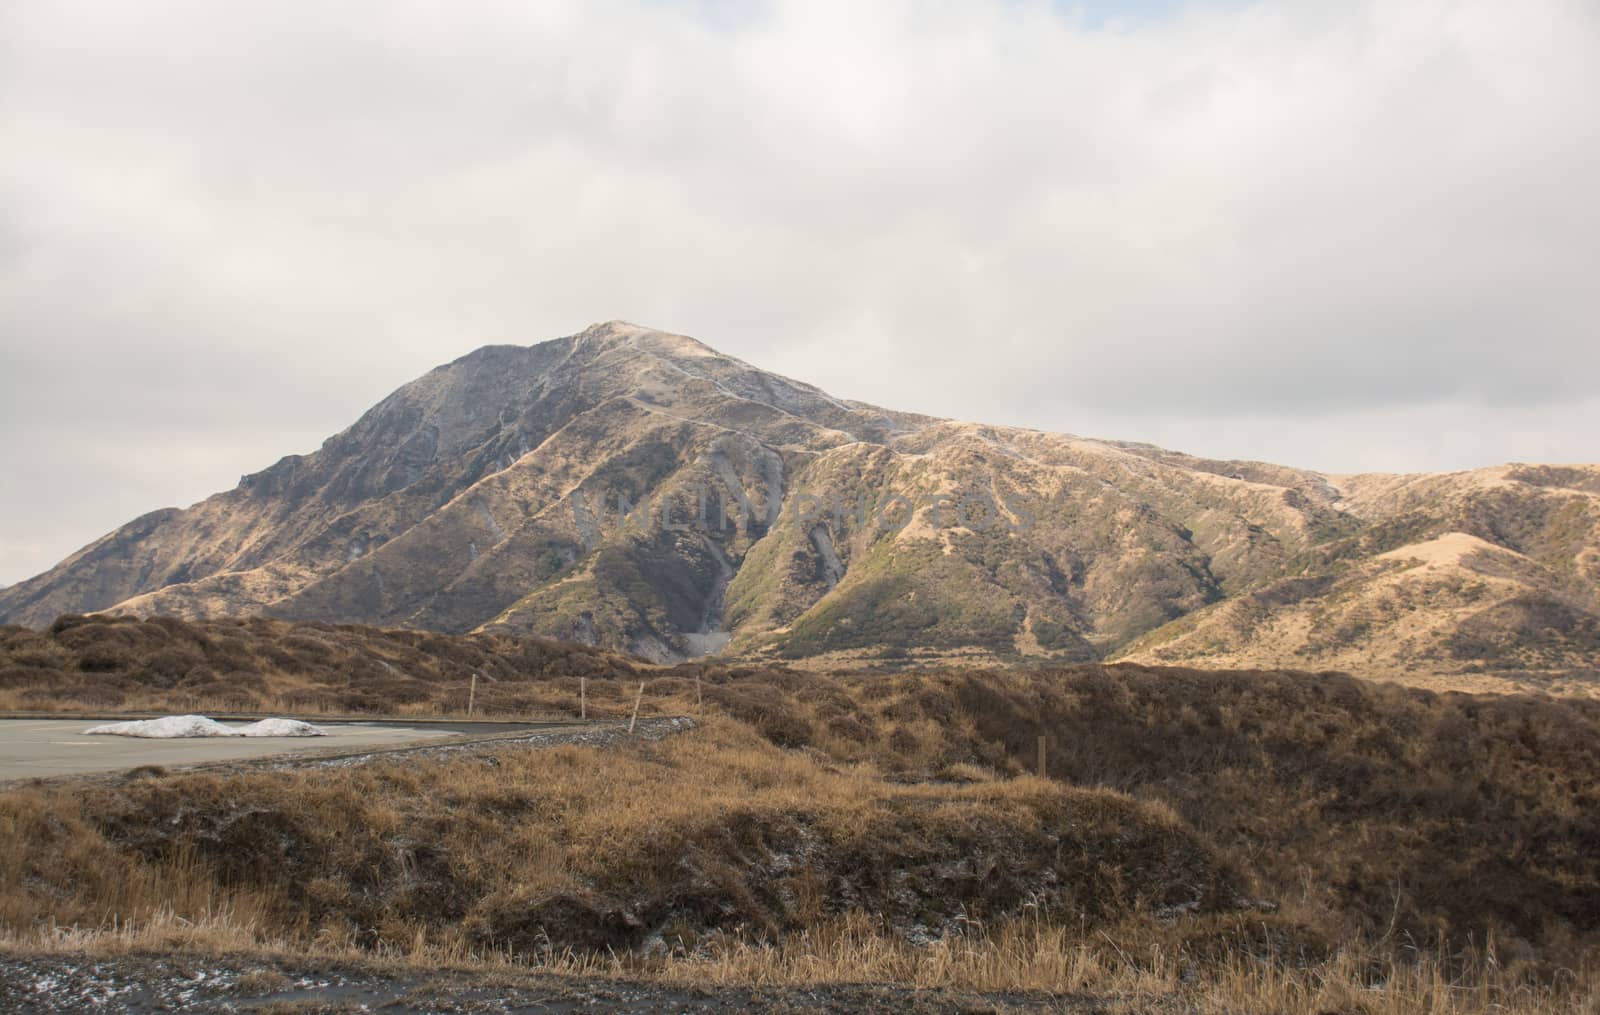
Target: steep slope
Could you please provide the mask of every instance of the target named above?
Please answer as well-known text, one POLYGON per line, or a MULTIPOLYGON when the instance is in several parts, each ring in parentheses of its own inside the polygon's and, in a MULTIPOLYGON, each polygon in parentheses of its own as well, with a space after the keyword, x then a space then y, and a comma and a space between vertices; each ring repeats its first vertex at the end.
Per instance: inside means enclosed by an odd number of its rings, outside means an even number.
POLYGON ((693 340, 613 321, 538 346, 482 348, 401 388, 316 452, 288 458, 190 509, 154 512, 108 535, 44 574, 0 592, 0 621, 43 626, 60 614, 103 610, 196 617, 248 614, 465 632, 537 633, 628 651, 659 662, 719 652, 835 661, 865 657, 1134 659, 1375 669, 1580 671, 1600 660, 1592 635, 1600 612, 1600 469, 1514 466, 1445 476, 1328 476, 1274 465, 1203 460, 1157 448, 921 417, 845 401, 722 355, 693 340))
POLYGON ((1204 661, 1207 665, 1294 666, 1390 673, 1413 671, 1442 674, 1568 674, 1595 678, 1600 654, 1600 472, 1595 467, 1511 466, 1448 475, 1334 477, 1345 497, 1338 506, 1371 523, 1357 535, 1328 542, 1289 567, 1285 577, 1157 629, 1128 647, 1122 658, 1147 662, 1204 661))
POLYGON ((840 422, 870 436, 914 423, 917 418, 839 403, 812 388, 765 374, 686 339, 615 323, 528 348, 489 346, 404 386, 310 456, 291 456, 186 511, 158 511, 111 533, 44 574, 0 592, 0 618, 38 625, 61 613, 106 609, 127 601, 131 609, 195 615, 256 610, 304 599, 308 610, 400 622, 459 579, 465 586, 459 613, 472 614, 473 581, 510 575, 523 595, 549 561, 525 558, 521 551, 550 544, 555 561, 583 550, 568 522, 551 519, 552 533, 542 534, 538 516, 581 480, 654 483, 689 435, 724 434, 757 442, 850 439, 831 427, 840 422), (495 567, 498 558, 514 558, 508 568, 495 567))

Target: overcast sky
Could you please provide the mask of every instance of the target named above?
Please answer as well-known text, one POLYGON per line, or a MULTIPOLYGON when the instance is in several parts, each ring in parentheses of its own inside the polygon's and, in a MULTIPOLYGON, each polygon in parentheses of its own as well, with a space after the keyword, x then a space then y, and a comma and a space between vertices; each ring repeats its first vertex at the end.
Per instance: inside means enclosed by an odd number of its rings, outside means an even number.
POLYGON ((1591 2, 1289 3, 704 3, 92 2, 5 0, 0 22, 0 584, 28 576, 138 513, 197 500, 291 452, 308 452, 402 382, 484 343, 535 343, 614 317, 695 336, 723 351, 847 396, 899 408, 1341 471, 1454 469, 1510 461, 1600 461, 1600 5, 1591 2))

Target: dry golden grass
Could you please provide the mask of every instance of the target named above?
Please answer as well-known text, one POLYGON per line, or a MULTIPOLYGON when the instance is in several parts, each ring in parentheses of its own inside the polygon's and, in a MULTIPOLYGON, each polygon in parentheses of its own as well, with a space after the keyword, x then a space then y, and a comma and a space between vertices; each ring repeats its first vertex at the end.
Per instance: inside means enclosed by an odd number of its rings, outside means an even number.
POLYGON ((1201 1013, 1275 1012, 1358 1012, 1364 1015, 1446 1015, 1476 1013, 1600 1012, 1600 978, 1591 966, 1551 976, 1500 961, 1492 948, 1455 954, 1412 954, 1359 942, 1346 945, 1321 962, 1309 963, 1235 948, 1197 962, 1167 933, 1134 923, 1092 933, 1032 918, 1007 921, 991 930, 977 925, 925 946, 912 945, 858 911, 791 936, 780 944, 716 940, 692 955, 653 956, 552 949, 532 954, 467 946, 459 938, 440 942, 418 932, 411 941, 361 948, 346 941, 322 939, 309 943, 261 935, 258 924, 229 909, 192 921, 161 909, 146 921, 87 930, 54 928, 29 934, 0 933, 0 954, 118 954, 171 952, 346 961, 398 971, 451 969, 500 973, 533 972, 585 979, 612 977, 696 986, 802 986, 893 983, 914 988, 1051 995, 1090 995, 1105 999, 1110 1011, 1168 1010, 1172 1003, 1201 1013))
MULTIPOLYGON (((696 959, 671 961, 643 969, 652 976, 683 983, 790 985, 853 982, 892 982, 922 987, 996 992, 1025 991, 1119 995, 1131 1001, 1179 997, 1201 1012, 1336 1011, 1394 1013, 1600 1011, 1600 986, 1591 970, 1573 972, 1552 983, 1502 965, 1492 951, 1402 957, 1359 942, 1340 949, 1323 961, 1309 965, 1235 948, 1198 965, 1176 936, 1133 922, 1093 934, 1036 919, 1011 920, 992 931, 979 927, 921 948, 886 934, 864 915, 855 914, 775 946, 733 946, 696 959)), ((640 967, 614 962, 613 972, 630 972, 640 967)))
POLYGON ((735 722, 714 719, 701 734, 619 752, 571 746, 541 751, 514 750, 424 765, 387 761, 352 769, 152 777, 113 786, 28 788, 0 796, 0 924, 16 932, 46 926, 99 927, 148 924, 164 915, 208 927, 225 911, 279 939, 367 947, 455 941, 527 952, 553 940, 599 949, 634 947, 653 936, 682 949, 719 930, 772 939, 860 905, 934 927, 971 912, 1013 913, 1032 897, 1100 919, 1132 908, 1182 903, 1213 908, 1232 900, 1231 875, 1168 809, 1102 790, 1069 788, 1034 778, 960 785, 885 782, 871 766, 836 766, 774 747, 735 722))
MULTIPOLYGON (((642 677, 646 713, 704 712, 701 732, 650 745, 512 750, 419 764, 387 761, 350 769, 158 776, 115 784, 25 787, 0 795, 0 934, 8 948, 255 950, 647 976, 687 982, 799 983, 878 980, 969 989, 1089 990, 1142 997, 1177 996, 1200 1010, 1427 1012, 1595 1008, 1593 969, 1600 911, 1600 705, 1544 698, 1441 695, 1328 674, 1215 673, 1131 666, 843 675, 736 666, 636 668, 600 654, 544 659, 520 647, 497 654, 489 706, 574 714, 582 667, 624 667, 587 678, 592 714, 624 714, 642 677), (1046 737, 1050 781, 1031 777, 1037 736, 1046 737)), ((486 665, 485 647, 357 629, 325 636, 395 667, 414 648, 428 659, 438 696, 398 704, 394 711, 454 708, 455 666, 486 665)), ((264 673, 262 696, 294 680, 321 680, 325 704, 374 692, 394 676, 378 665, 336 687, 334 671, 264 673)), ((116 624, 87 640, 180 637, 163 625, 116 624)), ((254 652, 299 630, 263 621, 254 652)), ((183 687, 142 689, 153 708, 171 708, 183 687)), ((227 649, 232 633, 201 631, 227 649)))

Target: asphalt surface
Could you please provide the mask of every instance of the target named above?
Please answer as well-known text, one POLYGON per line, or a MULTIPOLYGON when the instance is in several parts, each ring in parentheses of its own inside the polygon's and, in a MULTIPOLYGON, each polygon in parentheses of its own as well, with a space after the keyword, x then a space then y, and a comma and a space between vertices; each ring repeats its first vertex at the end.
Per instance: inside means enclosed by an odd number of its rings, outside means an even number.
POLYGON ((389 748, 472 732, 491 732, 470 727, 435 724, 316 722, 330 734, 322 737, 151 739, 104 735, 86 736, 83 731, 110 720, 0 719, 0 782, 32 778, 117 771, 148 765, 165 767, 253 759, 296 753, 389 748))

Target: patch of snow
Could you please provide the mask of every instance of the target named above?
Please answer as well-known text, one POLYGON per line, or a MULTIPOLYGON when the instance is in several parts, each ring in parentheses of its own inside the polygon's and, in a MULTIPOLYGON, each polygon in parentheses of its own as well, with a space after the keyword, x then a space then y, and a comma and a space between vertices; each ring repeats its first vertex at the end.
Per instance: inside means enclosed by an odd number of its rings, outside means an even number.
POLYGON ((222 737, 294 737, 327 735, 325 730, 302 721, 280 718, 269 718, 237 727, 231 727, 199 715, 185 715, 107 724, 85 730, 85 735, 109 735, 159 739, 222 737))
POLYGON ((85 735, 111 735, 161 739, 176 738, 227 737, 239 735, 235 730, 206 717, 198 715, 183 715, 107 724, 94 727, 85 731, 85 735))
POLYGON ((324 736, 328 735, 326 730, 302 721, 283 718, 268 718, 236 728, 237 735, 248 737, 293 737, 324 736))

